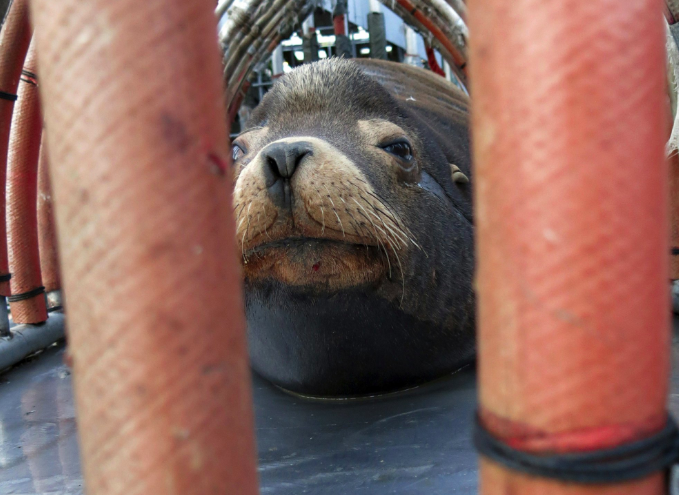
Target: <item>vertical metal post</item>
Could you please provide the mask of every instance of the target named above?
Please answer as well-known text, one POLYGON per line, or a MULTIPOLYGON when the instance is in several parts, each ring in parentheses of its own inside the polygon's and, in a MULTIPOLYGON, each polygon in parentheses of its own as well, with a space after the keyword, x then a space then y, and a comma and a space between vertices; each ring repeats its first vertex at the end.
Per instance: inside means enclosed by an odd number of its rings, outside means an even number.
POLYGON ((43 130, 43 143, 41 147, 38 171, 38 228, 40 263, 42 279, 46 294, 48 311, 56 310, 62 308, 63 304, 61 292, 61 279, 58 255, 56 228, 53 207, 53 202, 49 168, 49 162, 45 136, 45 132, 43 130))
POLYGON ((387 60, 386 43, 386 30, 385 26, 384 15, 382 12, 381 3, 377 0, 370 0, 370 11, 367 18, 368 29, 370 37, 369 43, 370 41, 371 58, 382 59, 387 60))
POLYGON ((410 27, 404 24, 406 45, 406 52, 404 62, 408 64, 420 67, 422 66, 421 59, 418 53, 417 39, 417 35, 415 31, 410 27))
MULTIPOLYGON (((618 446, 647 437, 663 429, 667 421, 666 398, 668 387, 670 342, 667 279, 667 169, 664 155, 665 117, 664 39, 660 3, 655 0, 627 0, 623 9, 608 0, 517 1, 475 0, 469 2, 471 90, 474 100, 473 125, 475 170, 480 422, 491 435, 520 450, 537 454, 586 452, 618 446)), ((482 457, 480 465, 482 495, 498 495, 507 493, 564 495, 603 494, 659 495, 666 492, 662 472, 627 482, 585 485, 529 475, 482 457)))
POLYGON ((250 381, 231 198, 230 158, 214 3, 197 0, 89 0, 32 0, 32 16, 36 29, 42 95, 56 209, 63 282, 66 298, 83 469, 87 495, 154 494, 177 495, 255 495, 257 489, 250 381))
POLYGON ((456 79, 453 73, 449 63, 444 59, 443 62, 443 67, 445 75, 445 78, 449 81, 453 82, 456 79))
POLYGON ((303 30, 303 41, 304 63, 310 63, 319 60, 318 52, 319 50, 319 46, 314 23, 314 15, 313 11, 305 21, 304 21, 302 26, 303 30))
POLYGON ((279 44, 272 52, 272 76, 274 79, 280 77, 284 71, 283 67, 284 67, 283 47, 279 44))
POLYGON ((335 48, 337 57, 341 57, 350 58, 352 55, 352 50, 351 41, 348 36, 348 4, 347 0, 337 0, 333 12, 333 21, 335 37, 335 48))

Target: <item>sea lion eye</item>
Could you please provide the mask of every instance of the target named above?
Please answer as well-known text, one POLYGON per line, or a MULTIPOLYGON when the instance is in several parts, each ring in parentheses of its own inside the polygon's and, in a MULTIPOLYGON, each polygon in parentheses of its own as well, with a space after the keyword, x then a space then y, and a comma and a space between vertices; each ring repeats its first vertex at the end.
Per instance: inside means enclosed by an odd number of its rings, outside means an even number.
POLYGON ((237 144, 233 144, 232 151, 232 158, 234 162, 238 160, 239 158, 245 154, 245 150, 240 146, 237 144))
POLYGON ((399 141, 387 145, 382 147, 385 151, 401 159, 406 161, 410 161, 413 159, 412 152, 412 147, 408 142, 404 141, 399 141))

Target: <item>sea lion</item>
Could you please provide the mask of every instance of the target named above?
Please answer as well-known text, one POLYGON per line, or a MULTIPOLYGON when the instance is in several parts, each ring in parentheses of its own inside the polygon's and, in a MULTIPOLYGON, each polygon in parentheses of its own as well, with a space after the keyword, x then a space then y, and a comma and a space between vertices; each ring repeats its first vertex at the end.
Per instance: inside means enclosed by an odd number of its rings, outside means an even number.
POLYGON ((472 361, 474 354, 473 237, 467 95, 443 78, 419 68, 383 61, 331 59, 301 66, 278 80, 253 112, 247 128, 232 142, 235 180, 234 202, 239 248, 242 258, 250 360, 255 371, 280 387, 298 393, 317 396, 352 396, 382 393, 410 387, 447 374, 472 361))

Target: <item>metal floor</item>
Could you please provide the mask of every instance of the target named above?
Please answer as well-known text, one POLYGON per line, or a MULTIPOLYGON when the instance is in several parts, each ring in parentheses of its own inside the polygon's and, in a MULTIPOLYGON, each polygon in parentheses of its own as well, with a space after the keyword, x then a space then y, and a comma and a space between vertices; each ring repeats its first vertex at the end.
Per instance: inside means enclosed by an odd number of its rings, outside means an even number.
MULTIPOLYGON (((262 494, 289 495, 309 494, 328 495, 365 494, 377 495, 396 494, 475 494, 477 490, 477 463, 470 439, 469 427, 475 406, 476 396, 474 372, 469 368, 445 380, 401 395, 376 400, 341 403, 313 402, 287 395, 257 377, 253 382, 259 456, 260 489, 262 494)), ((76 429, 70 372, 63 364, 63 345, 50 349, 38 357, 0 376, 0 495, 78 495, 83 493, 76 436, 76 429)), ((673 372, 670 408, 675 415, 679 412, 679 372, 673 372)), ((675 321, 674 363, 679 358, 675 321)))

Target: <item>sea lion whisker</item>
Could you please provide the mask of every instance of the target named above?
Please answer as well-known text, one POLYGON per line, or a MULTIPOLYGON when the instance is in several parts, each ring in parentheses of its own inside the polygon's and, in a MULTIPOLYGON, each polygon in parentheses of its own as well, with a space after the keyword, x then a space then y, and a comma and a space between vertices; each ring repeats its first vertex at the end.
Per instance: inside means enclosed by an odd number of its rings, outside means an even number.
POLYGON ((241 245, 242 257, 244 261, 247 261, 244 250, 244 240, 247 233, 247 231, 244 231, 241 241, 241 245))
POLYGON ((337 218, 343 234, 343 237, 346 238, 343 225, 341 220, 338 214, 337 215, 336 207, 333 200, 332 201, 331 195, 329 190, 325 184, 322 184, 328 193, 328 199, 329 199, 331 203, 333 208, 332 207, 333 212, 337 218))
POLYGON ((399 258, 397 253, 396 252, 396 251, 392 249, 399 265, 400 273, 401 271, 402 283, 402 294, 400 303, 400 307, 402 308, 405 294, 405 276, 402 265, 399 258))
POLYGON ((247 215, 248 221, 246 229, 246 232, 249 231, 249 228, 251 220, 250 210, 252 203, 252 201, 250 201, 249 205, 248 203, 247 215))
MULTIPOLYGON (((236 213, 236 221, 238 221, 241 219, 241 215, 243 210, 245 206, 245 203, 243 203, 243 204, 240 211, 236 213)), ((238 229, 240 226, 240 222, 238 225, 238 229)))
MULTIPOLYGON (((392 211, 388 213, 383 211, 365 198, 361 195, 364 201, 367 203, 376 211, 387 217, 393 223, 393 227, 402 235, 409 241, 418 249, 423 252, 422 246, 415 240, 415 234, 413 234, 411 230, 403 226, 402 222, 398 219, 398 215, 392 211)), ((380 201, 381 204, 389 211, 386 205, 380 201)))
POLYGON ((324 210, 322 205, 323 201, 322 197, 321 196, 317 190, 317 197, 318 195, 320 201, 319 206, 321 210, 322 216, 322 229, 321 233, 324 234, 325 229, 325 225, 324 210))
MULTIPOLYGON (((368 220, 372 225, 375 233, 374 237, 379 246, 384 250, 387 259, 389 271, 389 280, 392 276, 392 272, 390 260, 387 248, 385 243, 380 238, 377 234, 377 229, 379 229, 369 217, 358 211, 358 213, 368 220)), ((365 211, 365 209, 353 198, 357 205, 365 211)))
MULTIPOLYGON (((398 245, 399 249, 406 244, 407 241, 400 236, 404 236, 407 240, 408 239, 407 235, 401 231, 396 232, 384 222, 382 216, 371 211, 370 212, 372 215, 379 219, 382 224, 391 234, 394 240, 398 241, 398 245)), ((371 202, 361 195, 360 197, 372 208, 376 211, 381 212, 371 202)))
POLYGON ((389 208, 380 198, 376 197, 368 191, 364 191, 368 194, 376 198, 380 203, 389 213, 383 211, 377 207, 371 202, 366 199, 365 197, 361 196, 371 207, 382 214, 383 214, 393 222, 395 228, 408 240, 417 248, 420 250, 428 257, 426 253, 416 240, 414 234, 408 228, 404 226, 400 220, 399 215, 389 209, 389 208))
POLYGON ((387 201, 374 191, 354 185, 354 186, 358 188, 375 199, 387 210, 388 214, 391 218, 402 230, 408 229, 403 225, 399 215, 398 215, 387 201))
MULTIPOLYGON (((388 229, 392 236, 402 244, 398 245, 399 250, 406 245, 408 241, 412 242, 417 248, 422 249, 413 239, 396 224, 392 222, 391 226, 384 222, 382 216, 372 212, 371 213, 380 220, 386 229, 388 229)), ((370 202, 366 201, 374 210, 380 213, 385 214, 381 210, 377 208, 370 202)), ((387 219, 391 220, 387 214, 387 219)))
MULTIPOLYGON (((263 226, 265 235, 270 239, 271 239, 270 235, 268 233, 266 222, 264 222, 263 226)), ((258 224, 259 222, 261 225, 260 215, 259 211, 257 216, 258 220, 258 224)), ((260 227, 260 236, 262 232, 260 227)))
MULTIPOLYGON (((403 240, 399 239, 392 234, 390 238, 389 233, 382 229, 380 229, 391 245, 392 243, 392 249, 394 248, 393 244, 398 244, 400 250, 400 245, 397 241, 403 242, 403 240)), ((372 213, 367 210, 354 198, 353 198, 357 205, 364 211, 368 214, 372 213)), ((372 214, 377 217, 380 222, 386 227, 387 227, 383 220, 377 215, 372 214)), ((375 228, 379 228, 372 221, 369 216, 368 218, 375 228)))
MULTIPOLYGON (((355 230, 357 236, 362 234, 364 230, 368 233, 367 237, 368 239, 373 238, 373 234, 367 229, 363 229, 357 219, 352 215, 351 211, 347 209, 346 212, 350 217, 353 221, 354 226, 355 230)), ((364 242, 364 245, 368 248, 368 244, 364 242)))

